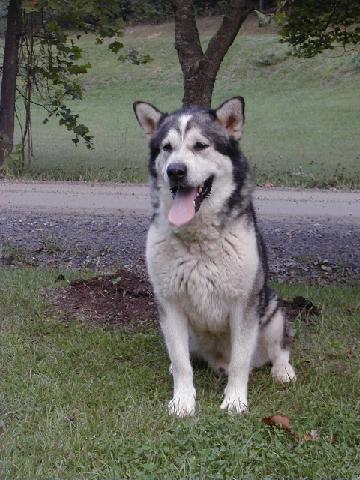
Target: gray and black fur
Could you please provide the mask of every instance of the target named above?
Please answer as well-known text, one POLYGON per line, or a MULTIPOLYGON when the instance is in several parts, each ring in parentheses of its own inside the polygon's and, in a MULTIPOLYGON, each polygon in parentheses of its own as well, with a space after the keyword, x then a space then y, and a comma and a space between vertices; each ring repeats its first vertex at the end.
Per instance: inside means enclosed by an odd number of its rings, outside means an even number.
POLYGON ((150 153, 149 168, 154 214, 147 241, 147 263, 150 276, 160 308, 160 319, 171 361, 174 380, 174 397, 169 405, 170 412, 181 416, 193 413, 195 407, 190 378, 183 379, 179 372, 189 370, 190 352, 195 357, 205 360, 214 370, 223 370, 230 375, 222 407, 235 412, 243 411, 246 406, 246 382, 242 380, 241 387, 235 387, 250 366, 256 367, 268 362, 272 363, 272 374, 277 381, 288 382, 296 376, 289 362, 289 353, 287 349, 287 323, 276 293, 268 287, 268 265, 266 248, 258 226, 252 199, 252 183, 247 161, 239 146, 244 120, 244 101, 242 97, 233 97, 215 110, 203 108, 184 108, 170 114, 164 114, 151 105, 143 102, 136 102, 133 107, 138 120, 150 138, 150 153), (242 328, 242 337, 238 337, 235 320, 239 309, 239 319, 250 331, 242 328), (187 334, 189 338, 188 355, 184 344, 187 334))
MULTIPOLYGON (((258 303, 259 320, 262 327, 268 324, 281 306, 278 296, 267 284, 269 271, 267 250, 257 220, 251 196, 252 189, 249 166, 246 158, 242 152, 238 142, 234 139, 221 134, 218 130, 216 123, 216 112, 212 109, 193 107, 187 107, 170 114, 162 112, 156 133, 150 141, 150 156, 148 166, 150 178, 154 212, 152 219, 156 218, 159 206, 157 176, 155 161, 159 154, 161 142, 169 131, 176 123, 178 118, 188 114, 192 115, 192 119, 187 126, 188 130, 195 124, 200 127, 205 137, 212 139, 216 151, 230 158, 233 166, 233 180, 236 187, 224 206, 223 221, 231 220, 235 217, 246 216, 249 222, 254 225, 256 232, 257 247, 261 263, 260 282, 256 295, 258 303)), ((288 344, 288 328, 284 328, 284 344, 288 344)), ((244 115, 244 100, 242 100, 244 115)))

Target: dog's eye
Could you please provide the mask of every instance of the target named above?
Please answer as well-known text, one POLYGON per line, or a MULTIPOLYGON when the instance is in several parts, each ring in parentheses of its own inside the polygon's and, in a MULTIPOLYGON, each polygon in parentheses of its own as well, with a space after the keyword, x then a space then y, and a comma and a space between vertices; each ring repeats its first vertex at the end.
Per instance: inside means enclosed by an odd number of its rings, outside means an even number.
POLYGON ((201 142, 196 142, 194 145, 194 149, 198 151, 204 150, 205 149, 209 147, 210 146, 201 142))
POLYGON ((170 143, 165 144, 162 148, 163 150, 167 152, 171 152, 172 151, 172 147, 170 143))

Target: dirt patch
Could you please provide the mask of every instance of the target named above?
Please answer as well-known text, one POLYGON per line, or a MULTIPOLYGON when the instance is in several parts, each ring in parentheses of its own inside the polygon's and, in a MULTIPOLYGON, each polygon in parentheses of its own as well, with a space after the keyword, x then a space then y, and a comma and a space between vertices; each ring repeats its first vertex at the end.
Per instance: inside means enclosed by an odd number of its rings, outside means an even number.
MULTIPOLYGON (((156 305, 151 286, 144 273, 134 273, 127 270, 120 270, 116 273, 109 275, 101 275, 88 279, 82 279, 70 282, 69 285, 56 291, 52 301, 57 311, 61 311, 65 316, 65 321, 71 320, 74 316, 85 322, 107 326, 120 327, 127 331, 141 331, 158 325, 158 317, 156 305)), ((289 301, 285 300, 281 303, 290 321, 299 316, 307 324, 311 324, 320 313, 319 309, 307 299, 298 296, 289 301)), ((56 281, 64 281, 65 277, 61 274, 56 281)))
MULTIPOLYGON (((100 324, 107 326, 117 326, 123 328, 127 331, 139 331, 157 325, 157 312, 156 305, 150 285, 145 274, 135 274, 126 270, 121 270, 111 275, 102 275, 86 280, 82 279, 70 282, 68 286, 57 291, 53 299, 53 303, 56 309, 65 313, 65 319, 68 320, 75 316, 86 322, 100 324)), ((65 280, 60 277, 59 281, 65 280)))

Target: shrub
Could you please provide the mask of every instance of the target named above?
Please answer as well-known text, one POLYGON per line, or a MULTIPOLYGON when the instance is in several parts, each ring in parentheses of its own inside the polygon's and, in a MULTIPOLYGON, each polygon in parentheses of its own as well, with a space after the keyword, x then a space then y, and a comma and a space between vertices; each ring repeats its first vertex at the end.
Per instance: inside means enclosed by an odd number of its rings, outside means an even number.
POLYGON ((261 66, 269 66, 277 64, 285 61, 290 54, 290 50, 285 47, 274 46, 264 52, 258 57, 255 60, 254 64, 261 66))

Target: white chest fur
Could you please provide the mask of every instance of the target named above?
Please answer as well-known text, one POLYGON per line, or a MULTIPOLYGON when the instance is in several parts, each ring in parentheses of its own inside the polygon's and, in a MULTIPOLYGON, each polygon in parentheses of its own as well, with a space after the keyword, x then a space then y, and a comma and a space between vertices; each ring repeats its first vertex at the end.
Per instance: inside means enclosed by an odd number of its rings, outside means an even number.
POLYGON ((199 330, 219 332, 226 330, 229 311, 232 305, 239 300, 245 301, 251 291, 258 267, 258 257, 256 243, 256 237, 254 229, 245 224, 245 220, 240 220, 230 228, 222 230, 207 228, 207 236, 196 236, 192 233, 178 235, 168 229, 163 230, 155 225, 151 226, 148 234, 146 254, 148 269, 157 299, 176 303, 184 309, 193 327, 199 330))

